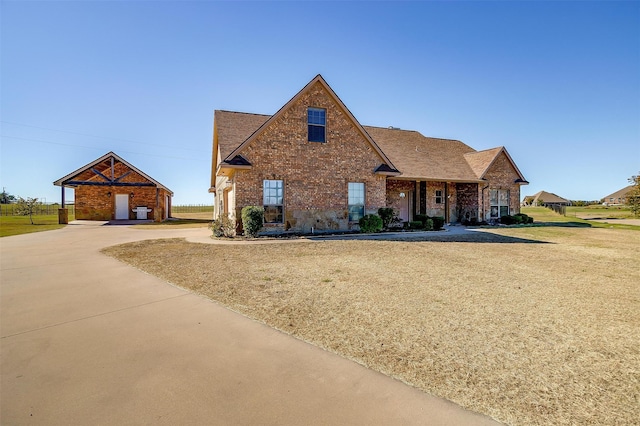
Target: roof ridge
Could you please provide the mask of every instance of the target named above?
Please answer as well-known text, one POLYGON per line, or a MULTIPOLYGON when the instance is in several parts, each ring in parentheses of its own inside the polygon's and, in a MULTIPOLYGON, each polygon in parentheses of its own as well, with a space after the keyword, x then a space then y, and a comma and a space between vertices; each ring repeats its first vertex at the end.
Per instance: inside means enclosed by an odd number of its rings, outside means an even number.
POLYGON ((273 115, 267 114, 256 113, 237 111, 223 110, 217 109, 219 110, 215 110, 215 112, 221 112, 237 114, 250 115, 260 116, 269 117, 273 115))

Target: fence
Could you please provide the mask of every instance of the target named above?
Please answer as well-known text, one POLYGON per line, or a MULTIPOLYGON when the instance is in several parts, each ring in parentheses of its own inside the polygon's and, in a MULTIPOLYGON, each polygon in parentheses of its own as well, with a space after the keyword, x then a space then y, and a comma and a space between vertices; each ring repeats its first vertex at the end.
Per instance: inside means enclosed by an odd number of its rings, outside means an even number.
POLYGON ((204 213, 213 212, 213 205, 190 204, 192 205, 172 205, 171 208, 172 213, 204 213))
MULTIPOLYGON (((60 204, 37 204, 34 209, 34 215, 58 215, 58 209, 60 208, 60 204)), ((18 204, 0 204, 0 216, 13 216, 17 215, 18 209, 18 204)), ((75 215, 74 205, 67 205, 65 206, 69 211, 69 215, 75 215)))
POLYGON ((566 207, 565 205, 551 204, 545 204, 545 208, 546 207, 554 211, 559 214, 566 216, 566 207))
MULTIPOLYGON (((171 207, 172 213, 206 213, 213 212, 213 205, 195 204, 191 205, 174 205, 171 207)), ((57 215, 61 204, 38 204, 35 208, 34 215, 57 215)), ((18 204, 0 204, 0 216, 13 216, 17 215, 18 208, 18 204)), ((67 205, 65 206, 69 211, 69 215, 75 215, 74 205, 67 205)))

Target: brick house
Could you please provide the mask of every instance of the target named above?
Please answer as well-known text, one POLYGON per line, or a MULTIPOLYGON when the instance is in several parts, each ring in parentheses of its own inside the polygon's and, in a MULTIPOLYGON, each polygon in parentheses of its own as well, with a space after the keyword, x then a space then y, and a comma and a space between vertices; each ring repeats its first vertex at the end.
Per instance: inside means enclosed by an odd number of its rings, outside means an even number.
POLYGON ((548 206, 552 205, 563 206, 571 206, 571 201, 562 197, 561 197, 554 193, 550 193, 545 191, 540 191, 533 195, 524 197, 523 201, 523 205, 528 206, 536 206, 541 205, 548 206))
POLYGON ((171 199, 173 192, 114 153, 110 152, 103 156, 58 180, 53 184, 62 188, 62 205, 64 209, 64 187, 74 188, 75 194, 75 219, 80 220, 127 220, 147 217, 159 221, 165 220, 171 216, 171 199))
POLYGON ((634 187, 634 185, 630 185, 617 191, 602 198, 602 204, 607 206, 612 205, 623 205, 626 203, 628 195, 634 187))
POLYGON ((214 118, 212 167, 210 192, 214 194, 214 218, 227 214, 234 220, 238 220, 242 208, 249 205, 263 206, 265 211, 265 232, 302 232, 358 229, 358 218, 369 213, 376 213, 379 207, 393 207, 403 221, 411 221, 418 213, 445 217, 446 222, 496 219, 502 215, 519 213, 520 199, 520 186, 528 183, 503 146, 479 152, 459 141, 424 137, 420 132, 361 125, 319 74, 273 115, 265 115, 215 110, 214 118))

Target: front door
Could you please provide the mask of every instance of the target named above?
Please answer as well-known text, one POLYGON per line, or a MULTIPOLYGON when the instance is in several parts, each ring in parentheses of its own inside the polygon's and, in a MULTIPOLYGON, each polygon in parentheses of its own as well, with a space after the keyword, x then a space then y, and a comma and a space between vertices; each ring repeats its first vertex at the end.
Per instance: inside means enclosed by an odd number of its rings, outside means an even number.
POLYGON ((401 192, 400 194, 399 213, 399 219, 403 222, 408 222, 410 218, 409 215, 409 207, 410 203, 409 196, 410 194, 407 192, 401 192))
POLYGON ((125 220, 129 219, 129 194, 116 194, 115 199, 115 205, 116 203, 115 212, 115 220, 125 220))

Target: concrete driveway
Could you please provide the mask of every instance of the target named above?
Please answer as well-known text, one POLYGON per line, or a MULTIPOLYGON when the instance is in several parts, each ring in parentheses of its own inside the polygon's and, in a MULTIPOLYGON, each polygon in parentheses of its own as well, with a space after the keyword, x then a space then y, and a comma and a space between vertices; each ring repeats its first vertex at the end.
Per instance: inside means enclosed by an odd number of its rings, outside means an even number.
POLYGON ((413 425, 496 425, 490 418, 466 411, 453 403, 430 396, 402 383, 282 333, 101 254, 98 250, 109 245, 144 239, 186 237, 200 240, 210 232, 206 229, 154 230, 134 229, 128 226, 105 226, 100 222, 75 222, 60 230, 0 238, 0 359, 0 424, 5 425, 37 424, 94 425, 160 424, 183 425, 413 425))

